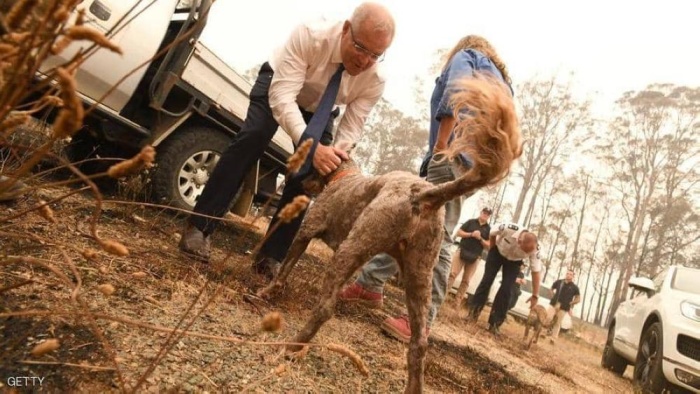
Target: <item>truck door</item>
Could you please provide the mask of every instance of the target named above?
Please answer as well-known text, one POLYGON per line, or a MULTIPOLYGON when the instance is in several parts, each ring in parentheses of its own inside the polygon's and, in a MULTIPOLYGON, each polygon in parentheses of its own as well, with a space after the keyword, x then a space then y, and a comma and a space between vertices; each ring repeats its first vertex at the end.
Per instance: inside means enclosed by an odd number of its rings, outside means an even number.
MULTIPOLYGON (((77 7, 85 9, 86 25, 96 29, 105 34, 116 27, 117 31, 109 36, 112 41, 122 48, 123 56, 105 49, 100 49, 86 60, 78 70, 76 76, 79 92, 93 100, 99 100, 123 77, 153 56, 161 43, 179 0, 85 0, 77 7)), ((147 67, 145 66, 136 71, 125 80, 108 96, 102 100, 103 104, 117 112, 121 110, 134 92, 147 67)), ((73 43, 60 54, 50 58, 42 65, 41 72, 60 65, 70 59, 82 48, 87 48, 90 44, 84 40, 73 43)))

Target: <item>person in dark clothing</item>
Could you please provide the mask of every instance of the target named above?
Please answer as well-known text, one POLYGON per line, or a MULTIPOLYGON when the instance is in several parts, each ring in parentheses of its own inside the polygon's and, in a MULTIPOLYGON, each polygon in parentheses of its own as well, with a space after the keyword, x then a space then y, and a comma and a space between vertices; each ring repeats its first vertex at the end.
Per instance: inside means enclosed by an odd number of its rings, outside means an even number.
POLYGON ((555 312, 555 320, 552 329, 552 334, 551 341, 554 342, 558 337, 561 326, 562 319, 566 313, 572 314, 572 307, 580 301, 580 292, 578 286, 573 282, 574 276, 573 270, 568 270, 565 279, 559 279, 553 283, 550 291, 551 295, 550 305, 554 306, 555 312))
POLYGON ((504 223, 491 230, 490 237, 490 248, 486 260, 483 277, 473 297, 469 297, 467 322, 476 322, 486 302, 491 288, 498 272, 503 271, 501 284, 493 302, 489 319, 489 331, 497 336, 501 335, 499 329, 506 317, 510 301, 511 291, 520 271, 520 266, 526 257, 530 263, 532 277, 533 293, 529 300, 531 309, 536 305, 540 286, 540 273, 542 266, 538 252, 539 247, 537 238, 535 234, 513 223, 504 223))
POLYGON ((489 235, 491 229, 488 221, 492 213, 491 208, 483 208, 478 218, 471 219, 464 222, 457 232, 457 236, 461 238, 458 249, 453 253, 451 270, 448 281, 448 289, 451 289, 456 277, 463 271, 462 279, 455 298, 455 307, 460 306, 467 290, 468 286, 478 264, 476 264, 484 249, 489 247, 489 235))
POLYGON ((349 20, 336 22, 323 20, 304 23, 294 30, 285 44, 273 53, 269 61, 263 64, 250 94, 250 103, 244 124, 227 150, 222 154, 193 210, 196 215, 191 215, 179 246, 182 253, 207 263, 210 256, 210 238, 220 218, 227 212, 246 175, 263 154, 279 126, 288 133, 297 147, 309 137, 314 143, 302 171, 286 181, 281 199, 253 267, 255 272, 272 278, 279 267, 303 219, 304 211, 289 223, 277 224, 279 211, 297 196, 303 194, 302 180, 314 170, 323 176, 335 170, 342 161, 348 159, 347 151, 359 141, 368 115, 383 94, 385 80, 378 67, 394 37, 394 19, 385 7, 374 3, 363 3, 357 7, 349 20), (333 120, 335 111, 328 111, 335 105, 346 106, 336 129, 333 120))

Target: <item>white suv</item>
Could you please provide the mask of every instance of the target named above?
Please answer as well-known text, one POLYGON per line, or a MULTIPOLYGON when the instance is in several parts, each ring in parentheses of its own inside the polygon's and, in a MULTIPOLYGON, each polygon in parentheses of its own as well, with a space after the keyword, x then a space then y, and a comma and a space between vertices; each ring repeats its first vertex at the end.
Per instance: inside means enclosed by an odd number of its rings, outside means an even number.
POLYGON ((628 364, 634 364, 634 381, 639 384, 644 392, 660 393, 675 386, 700 393, 700 270, 679 266, 670 266, 652 279, 639 277, 630 279, 631 296, 629 300, 621 303, 610 326, 607 340, 602 357, 602 366, 619 374, 623 374, 628 364))

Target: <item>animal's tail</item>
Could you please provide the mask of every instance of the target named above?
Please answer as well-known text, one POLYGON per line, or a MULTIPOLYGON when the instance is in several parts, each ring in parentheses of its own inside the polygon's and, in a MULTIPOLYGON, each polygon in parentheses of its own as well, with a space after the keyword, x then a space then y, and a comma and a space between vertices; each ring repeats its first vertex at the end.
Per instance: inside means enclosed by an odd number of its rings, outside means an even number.
POLYGON ((436 209, 455 197, 472 193, 482 187, 497 183, 508 175, 512 163, 522 154, 521 134, 511 94, 506 85, 492 77, 481 74, 467 78, 460 82, 460 91, 454 94, 451 101, 454 109, 454 115, 458 120, 454 132, 455 136, 448 149, 447 156, 451 159, 463 153, 469 156, 474 166, 462 176, 454 181, 441 184, 418 195, 416 200, 420 203, 436 209))

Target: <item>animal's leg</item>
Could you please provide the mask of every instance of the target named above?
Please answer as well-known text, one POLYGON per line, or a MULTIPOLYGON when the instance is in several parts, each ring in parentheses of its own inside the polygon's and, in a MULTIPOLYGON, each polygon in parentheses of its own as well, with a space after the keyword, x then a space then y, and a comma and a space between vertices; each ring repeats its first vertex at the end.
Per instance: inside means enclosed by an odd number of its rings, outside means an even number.
MULTIPOLYGON (((321 290, 319 302, 312 312, 310 319, 294 338, 292 342, 301 343, 307 343, 315 336, 323 323, 330 319, 333 315, 338 293, 344 284, 351 278, 353 274, 373 256, 386 250, 394 241, 395 233, 389 232, 377 234, 375 222, 371 219, 373 215, 366 212, 356 222, 347 239, 340 244, 335 254, 333 262, 327 271, 321 290)), ((287 346, 288 351, 299 351, 301 346, 287 346)))
MULTIPOLYGON (((352 276, 357 269, 362 266, 366 259, 352 259, 353 263, 351 264, 343 259, 338 259, 337 269, 332 269, 327 271, 323 284, 319 302, 312 312, 311 317, 304 327, 299 331, 292 341, 296 343, 308 343, 316 334, 322 325, 333 316, 338 293, 342 287, 352 276)), ((301 350, 301 346, 290 346, 286 349, 293 352, 301 350)))
POLYGON ((289 275, 301 256, 304 252, 313 238, 317 238, 322 233, 324 220, 317 211, 311 208, 308 213, 304 222, 301 227, 288 251, 277 275, 268 285, 256 293, 260 297, 266 297, 270 295, 275 291, 283 287, 289 275))
POLYGON ((541 320, 540 322, 539 317, 535 324, 534 335, 534 343, 537 343, 539 338, 542 327, 541 320))
POLYGON ((532 319, 530 315, 527 320, 525 325, 525 329, 524 333, 523 340, 526 340, 528 337, 529 332, 532 319))
POLYGON ((425 360, 428 345, 426 331, 427 320, 431 299, 433 268, 437 260, 440 249, 441 237, 435 236, 435 241, 425 245, 416 245, 405 251, 403 257, 399 263, 405 276, 406 305, 408 310, 411 333, 407 362, 408 368, 408 383, 404 393, 419 393, 423 392, 425 360))

